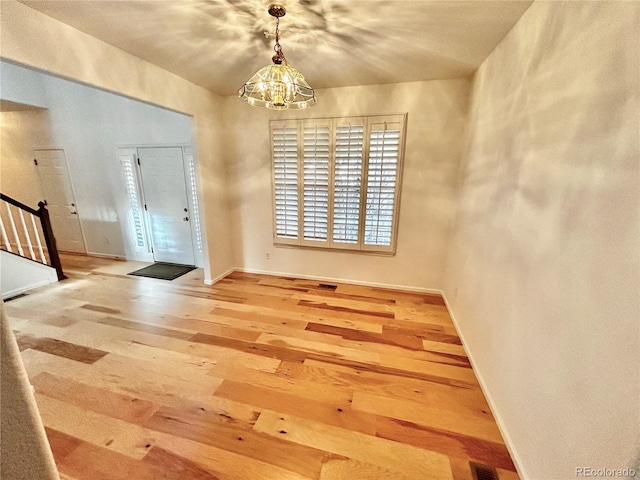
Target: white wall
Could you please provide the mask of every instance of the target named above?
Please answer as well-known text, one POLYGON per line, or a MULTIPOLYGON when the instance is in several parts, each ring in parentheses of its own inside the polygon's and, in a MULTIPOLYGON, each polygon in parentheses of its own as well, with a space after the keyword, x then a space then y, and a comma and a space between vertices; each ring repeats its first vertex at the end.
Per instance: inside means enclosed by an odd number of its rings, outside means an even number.
POLYGON ((625 468, 638 453, 640 389, 639 172, 639 46, 640 4, 633 2, 535 2, 476 73, 470 108, 468 145, 466 149, 459 206, 445 282, 445 292, 474 363, 525 479, 576 479, 576 467, 625 468))
POLYGON ((59 281, 58 280, 56 270, 53 268, 2 250, 0 250, 0 291, 2 299, 8 298, 38 287, 59 281))
POLYGON ((419 289, 441 289, 442 280, 451 224, 455 210, 456 179, 461 151, 470 82, 466 80, 448 80, 359 87, 337 88, 317 91, 318 104, 311 109, 300 112, 277 112, 249 107, 235 98, 226 99, 224 136, 227 140, 225 148, 235 192, 232 210, 234 237, 238 239, 238 264, 249 270, 338 279, 419 289), (275 118, 336 116, 399 113, 408 112, 403 185, 399 218, 397 253, 392 257, 349 252, 323 251, 273 246, 271 169, 269 120, 275 118), (266 260, 267 251, 272 258, 266 260))
MULTIPOLYGON (((20 196, 14 197, 20 201, 27 197, 34 208, 33 198, 43 198, 31 149, 53 147, 64 149, 76 198, 77 209, 86 242, 87 253, 136 259, 132 235, 127 220, 130 207, 117 150, 118 145, 182 145, 191 143, 191 117, 80 84, 0 61, 2 73, 3 99, 15 101, 13 96, 4 97, 5 93, 15 90, 14 85, 25 80, 43 86, 46 112, 40 115, 48 120, 47 136, 41 136, 43 128, 22 130, 15 137, 2 133, 4 142, 0 147, 0 156, 3 182, 11 191, 20 190, 20 196), (28 192, 29 186, 37 188, 28 192)), ((11 112, 12 117, 32 118, 35 114, 28 112, 11 112)), ((33 126, 34 121, 24 121, 21 126, 33 126)), ((32 99, 23 96, 22 100, 32 104, 32 99)))
POLYGON ((222 98, 190 82, 38 12, 18 2, 4 1, 0 3, 1 14, 0 19, 0 58, 42 70, 66 78, 191 115, 194 122, 194 144, 198 161, 202 196, 203 227, 206 231, 207 243, 205 247, 205 279, 215 278, 236 264, 229 233, 230 225, 228 210, 229 195, 224 158, 221 152, 221 141, 217 127, 221 122, 222 98))

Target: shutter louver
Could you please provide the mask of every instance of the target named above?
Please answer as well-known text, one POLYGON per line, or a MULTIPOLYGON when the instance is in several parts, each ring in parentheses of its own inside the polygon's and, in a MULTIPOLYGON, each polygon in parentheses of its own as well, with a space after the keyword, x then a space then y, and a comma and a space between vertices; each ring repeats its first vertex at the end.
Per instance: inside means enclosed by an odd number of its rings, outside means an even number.
POLYGON ((330 130, 328 126, 304 126, 303 141, 303 239, 307 240, 327 242, 328 236, 329 186, 330 152, 330 130))
POLYGON ((366 201, 364 245, 391 246, 395 207, 400 140, 400 131, 396 129, 387 129, 383 130, 371 130, 370 139, 366 201))
POLYGON ((193 155, 191 154, 186 154, 185 157, 187 160, 189 179, 189 184, 192 194, 192 211, 191 216, 195 229, 196 237, 196 241, 198 252, 202 252, 202 241, 200 220, 199 213, 199 207, 197 197, 196 173, 193 155))
POLYGON ((357 244, 358 240, 363 152, 364 125, 344 125, 336 127, 336 139, 334 185, 333 241, 340 243, 357 244))
POLYGON ((120 155, 120 158, 123 170, 127 193, 129 197, 131 208, 129 215, 129 219, 133 228, 134 239, 137 250, 145 249, 145 239, 141 212, 135 173, 134 168, 134 155, 130 154, 120 155))
POLYGON ((298 239, 298 161, 297 128, 285 127, 274 127, 272 135, 275 200, 275 223, 276 237, 298 239))

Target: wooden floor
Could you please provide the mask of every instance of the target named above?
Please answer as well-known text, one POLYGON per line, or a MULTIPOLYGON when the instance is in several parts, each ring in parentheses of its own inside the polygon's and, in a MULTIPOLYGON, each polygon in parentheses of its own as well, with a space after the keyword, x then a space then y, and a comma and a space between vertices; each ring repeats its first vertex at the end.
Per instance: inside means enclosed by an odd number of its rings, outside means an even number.
POLYGON ((123 262, 67 255, 62 258, 68 280, 32 291, 29 295, 8 302, 5 308, 17 337, 62 479, 86 480, 115 479, 228 479, 257 480, 472 479, 469 461, 495 467, 500 480, 519 479, 441 297, 341 284, 332 289, 310 280, 235 273, 212 286, 203 285, 201 268, 171 282, 123 275, 135 267, 123 262))

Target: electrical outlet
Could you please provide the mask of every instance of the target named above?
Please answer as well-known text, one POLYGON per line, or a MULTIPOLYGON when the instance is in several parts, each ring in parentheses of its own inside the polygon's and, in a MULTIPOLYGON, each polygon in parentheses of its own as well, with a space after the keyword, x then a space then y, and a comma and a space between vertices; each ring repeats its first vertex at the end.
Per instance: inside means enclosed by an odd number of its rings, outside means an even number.
POLYGON ((266 260, 270 260, 271 256, 269 252, 266 252, 265 255, 266 260))

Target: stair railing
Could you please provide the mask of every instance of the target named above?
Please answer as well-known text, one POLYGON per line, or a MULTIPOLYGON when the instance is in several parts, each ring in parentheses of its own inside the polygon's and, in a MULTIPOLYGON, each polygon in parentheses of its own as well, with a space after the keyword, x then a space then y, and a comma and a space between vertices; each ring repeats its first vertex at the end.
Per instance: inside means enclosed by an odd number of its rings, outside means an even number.
POLYGON ((2 239, 0 249, 54 268, 57 274, 58 280, 67 278, 63 272, 57 249, 56 242, 51 225, 49 213, 44 202, 38 202, 38 211, 6 195, 0 193, 0 231, 2 239), (34 237, 36 244, 32 243, 32 236, 34 237), (13 245, 18 250, 14 253, 13 245), (5 220, 8 224, 8 230, 5 224, 5 220), (20 220, 16 223, 16 216, 20 220), (25 247, 29 252, 25 254, 25 247), (18 215, 13 215, 15 210, 18 215), (25 215, 30 220, 25 220, 25 215), (36 218, 40 219, 37 223, 36 218))

